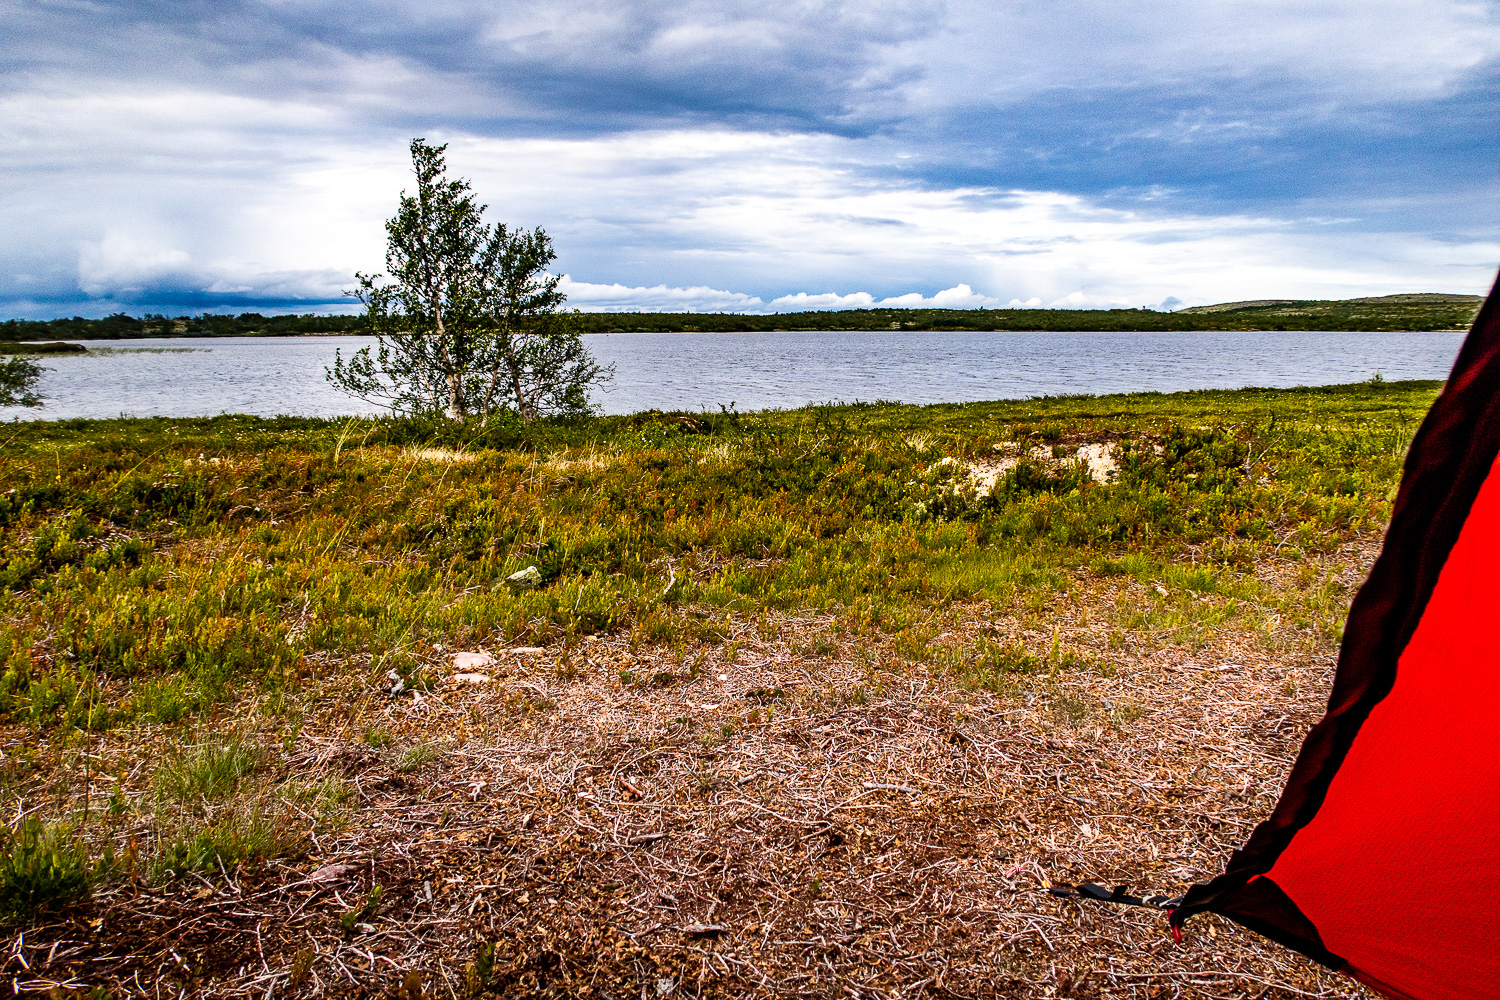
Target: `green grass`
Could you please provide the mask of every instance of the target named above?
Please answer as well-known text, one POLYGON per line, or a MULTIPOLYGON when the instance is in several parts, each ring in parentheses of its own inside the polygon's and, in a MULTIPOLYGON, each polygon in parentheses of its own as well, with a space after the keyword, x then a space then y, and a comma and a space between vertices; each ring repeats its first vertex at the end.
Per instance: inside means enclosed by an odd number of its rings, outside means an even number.
POLYGON ((435 760, 440 756, 436 751, 424 744, 418 744, 410 747, 397 757, 395 763, 395 769, 400 773, 410 773, 435 760))
MULTIPOLYGON (((16 723, 101 730, 129 723, 182 723, 220 704, 280 697, 320 677, 327 663, 353 663, 377 684, 390 669, 417 685, 438 644, 541 643, 607 631, 692 652, 727 640, 737 619, 771 613, 830 612, 847 635, 899 635, 958 605, 987 604, 1044 622, 1052 604, 1083 586, 1121 588, 1112 628, 1203 632, 1227 621, 1294 613, 1335 637, 1344 598, 1311 578, 1293 598, 1260 584, 1249 571, 1266 555, 1310 560, 1384 524, 1406 444, 1439 385, 1404 382, 1307 389, 1059 398, 925 407, 873 403, 748 414, 649 414, 527 427, 501 420, 479 430, 432 422, 247 418, 80 420, 12 424, 0 475, 0 718, 16 723), (982 495, 947 458, 981 463, 1015 447, 1067 454, 1080 443, 1109 444, 1120 468, 1111 482, 1094 482, 1077 462, 1024 460, 982 495), (543 582, 531 590, 506 585, 506 576, 535 564, 543 582)), ((980 675, 1007 673, 998 659, 980 675)))
POLYGON ((144 812, 153 820, 156 841, 144 867, 147 878, 163 881, 191 872, 216 873, 299 852, 306 844, 309 825, 336 823, 350 792, 341 777, 326 775, 311 781, 279 776, 275 756, 245 733, 217 734, 198 744, 171 749, 154 773, 152 783, 155 799, 144 812))
POLYGON ((196 747, 175 751, 155 772, 154 785, 159 794, 178 804, 186 805, 223 800, 237 792, 245 779, 251 776, 264 765, 264 753, 239 736, 222 741, 213 741, 196 747))
POLYGON ((92 859, 86 846, 66 823, 46 823, 35 817, 28 817, 0 832, 0 921, 11 924, 31 922, 44 913, 58 910, 88 895, 113 867, 112 855, 92 859))
POLYGON ((259 861, 298 853, 307 842, 304 831, 293 825, 295 814, 291 809, 273 807, 264 802, 223 811, 208 821, 183 823, 175 828, 168 828, 161 837, 147 866, 146 875, 154 881, 165 881, 193 872, 214 874, 259 861))
MULTIPOLYGON (((0 848, 0 920, 25 923, 81 900, 114 871, 160 884, 195 873, 210 878, 304 852, 314 831, 342 825, 354 813, 343 777, 298 772, 301 721, 335 690, 351 738, 397 773, 416 774, 439 757, 421 738, 364 712, 395 677, 420 690, 451 650, 509 642, 552 647, 554 677, 567 682, 590 670, 581 637, 609 632, 663 655, 609 675, 639 690, 687 683, 750 631, 801 658, 848 657, 868 668, 867 682, 837 696, 864 704, 906 663, 928 664, 975 690, 1043 700, 1059 724, 1084 732, 1130 725, 1145 707, 1089 700, 1065 675, 1130 669, 1144 652, 1223 641, 1326 654, 1337 642, 1350 595, 1339 550, 1355 538, 1367 543, 1386 522, 1406 447, 1439 384, 1375 382, 1332 388, 1058 398, 924 407, 871 403, 746 414, 644 414, 579 422, 458 428, 442 421, 256 419, 41 421, 12 423, 0 451, 0 721, 26 733, 0 769, 0 795, 42 809, 6 832, 0 848), (155 749, 148 768, 111 766, 104 793, 88 751, 106 730, 155 749), (1075 455, 1081 445, 1106 446, 1116 471, 1100 482, 1075 455), (542 582, 524 590, 505 581, 534 565, 542 582), (994 488, 980 489, 965 469, 990 469, 994 488)), ((557 709, 537 691, 511 690, 495 711, 518 718, 557 709)), ((780 688, 750 692, 749 726, 782 711, 780 688)), ((735 719, 692 730, 704 747, 735 738, 735 719)))

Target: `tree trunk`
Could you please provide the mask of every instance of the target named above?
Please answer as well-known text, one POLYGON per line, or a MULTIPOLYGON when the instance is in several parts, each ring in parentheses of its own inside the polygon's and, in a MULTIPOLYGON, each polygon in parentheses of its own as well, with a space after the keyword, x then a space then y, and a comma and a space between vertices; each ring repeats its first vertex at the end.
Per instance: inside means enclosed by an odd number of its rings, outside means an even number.
POLYGON ((516 403, 517 414, 523 421, 530 422, 534 415, 521 383, 521 372, 514 341, 514 334, 507 332, 502 348, 506 358, 507 372, 511 382, 511 391, 516 403))
POLYGON ((465 416, 465 411, 462 393, 462 379, 459 373, 454 372, 447 375, 449 401, 446 415, 451 420, 461 422, 465 416))
POLYGON ((526 397, 520 382, 519 373, 513 366, 512 373, 513 392, 517 401, 517 412, 523 421, 530 422, 534 416, 530 402, 526 397))
POLYGON ((462 422, 465 416, 465 410, 462 389, 462 374, 458 358, 452 355, 456 352, 451 351, 445 341, 446 334, 441 307, 441 300, 435 288, 429 284, 431 307, 434 315, 436 327, 436 335, 449 369, 446 375, 448 395, 448 404, 446 415, 451 421, 462 422))

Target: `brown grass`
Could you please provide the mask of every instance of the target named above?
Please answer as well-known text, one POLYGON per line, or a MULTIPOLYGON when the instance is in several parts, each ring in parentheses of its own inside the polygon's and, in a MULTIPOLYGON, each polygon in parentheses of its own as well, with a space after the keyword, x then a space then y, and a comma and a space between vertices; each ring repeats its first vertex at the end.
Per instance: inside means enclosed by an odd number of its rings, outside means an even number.
MULTIPOLYGON (((1182 945, 1173 944, 1159 915, 1049 897, 1048 880, 1117 882, 1169 895, 1213 874, 1271 808, 1303 734, 1321 711, 1333 668, 1329 642, 1284 624, 1263 635, 1225 629, 1184 642, 1169 631, 1110 638, 1110 611, 1142 586, 1081 576, 1070 601, 1029 616, 981 605, 944 613, 927 647, 941 651, 986 636, 1071 651, 1084 666, 1008 676, 995 692, 966 688, 937 666, 898 655, 894 642, 851 645, 828 618, 743 618, 723 646, 632 651, 627 636, 517 653, 497 648, 483 683, 438 658, 428 690, 389 696, 378 668, 350 663, 307 700, 300 731, 268 716, 218 720, 219 727, 249 726, 294 780, 342 776, 354 793, 342 824, 288 810, 286 822, 307 827, 306 857, 162 883, 137 875, 112 882, 69 919, 28 928, 2 944, 0 971, 17 992, 107 987, 115 996, 336 996, 798 997, 1366 997, 1349 981, 1217 918, 1195 918, 1182 945)), ((70 794, 101 808, 113 773, 139 791, 160 729, 101 735, 70 757, 70 794)), ((1354 583, 1374 554, 1372 537, 1326 561, 1354 583)), ((1264 563, 1258 573, 1269 581, 1296 571, 1294 564, 1264 563)), ((7 757, 36 738, 16 730, 3 745, 7 757)), ((133 828, 116 830, 128 853, 133 828)))

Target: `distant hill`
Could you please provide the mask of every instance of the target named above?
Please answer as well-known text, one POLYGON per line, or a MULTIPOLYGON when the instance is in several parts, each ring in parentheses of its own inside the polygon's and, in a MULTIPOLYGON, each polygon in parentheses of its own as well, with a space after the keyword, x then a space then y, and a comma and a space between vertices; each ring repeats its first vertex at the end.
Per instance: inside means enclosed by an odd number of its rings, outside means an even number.
POLYGON ((1481 296, 1440 293, 1404 293, 1377 297, 1368 297, 1345 300, 1299 300, 1285 299, 1244 301, 1183 308, 1176 312, 1189 314, 1212 313, 1241 310, 1289 307, 1293 309, 1306 308, 1314 309, 1359 304, 1411 305, 1443 307, 1453 305, 1469 305, 1476 311, 1483 300, 1481 296))
POLYGON ((1363 303, 1482 303, 1484 296, 1441 293, 1403 293, 1384 296, 1351 299, 1347 301, 1363 303))
MULTIPOLYGON (((751 315, 724 313, 578 313, 575 318, 585 333, 650 332, 739 332, 793 330, 861 331, 866 330, 1147 331, 1241 330, 1376 331, 1462 330, 1469 326, 1483 300, 1478 296, 1435 293, 1415 293, 1343 300, 1258 300, 1185 308, 1172 313, 1141 309, 1082 310, 1051 309, 946 310, 942 309, 875 309, 751 315)), ((120 313, 96 321, 79 317, 46 321, 12 320, 0 323, 0 341, 131 339, 146 337, 281 336, 356 334, 364 331, 360 317, 307 315, 267 317, 259 314, 133 317, 120 313)))
POLYGON ((1216 324, 1230 322, 1245 323, 1244 329, 1263 328, 1285 329, 1302 328, 1364 330, 1373 329, 1400 329, 1423 330, 1467 327, 1484 300, 1480 296, 1433 293, 1408 293, 1346 300, 1267 300, 1236 302, 1185 308, 1173 315, 1199 316, 1216 324))

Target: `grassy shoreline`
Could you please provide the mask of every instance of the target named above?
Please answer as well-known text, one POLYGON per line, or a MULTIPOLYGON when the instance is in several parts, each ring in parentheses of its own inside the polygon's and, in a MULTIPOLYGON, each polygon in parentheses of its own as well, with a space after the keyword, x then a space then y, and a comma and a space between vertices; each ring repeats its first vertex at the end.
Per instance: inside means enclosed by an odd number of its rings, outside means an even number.
MULTIPOLYGON (((229 996, 278 988, 312 996, 354 979, 356 995, 425 987, 596 996, 670 979, 690 995, 813 994, 845 980, 878 992, 907 988, 927 975, 908 958, 927 953, 972 995, 1039 996, 1058 988, 1126 995, 1150 996, 1151 979, 1133 979, 1153 930, 1037 898, 1036 874, 1178 882, 1206 875, 1269 806, 1305 724, 1315 717, 1348 602, 1379 540, 1408 442, 1440 383, 1411 382, 922 406, 852 405, 745 414, 650 414, 466 433, 440 423, 245 418, 39 421, 11 425, 0 453, 2 802, 42 825, 13 831, 0 896, 32 943, 68 941, 73 920, 111 927, 81 951, 63 945, 54 973, 131 994, 120 970, 146 963, 229 996), (222 922, 175 972, 152 920, 222 922), (42 844, 77 859, 72 882, 46 882, 23 863, 42 844), (245 911, 266 901, 253 933, 213 908, 223 899, 245 911), (964 902, 922 887, 927 865, 943 867, 964 902), (868 930, 900 926, 904 945, 885 957, 868 930), (901 891, 861 889, 881 870, 900 877, 901 891), (532 565, 541 586, 520 589, 506 579, 532 565), (454 650, 482 652, 477 669, 454 663, 454 650), (356 958, 384 940, 386 963, 356 958)), ((1358 993, 1217 923, 1224 968, 1278 997, 1310 988, 1358 993)), ((1186 976, 1205 955, 1185 949, 1163 960, 1186 976)))

